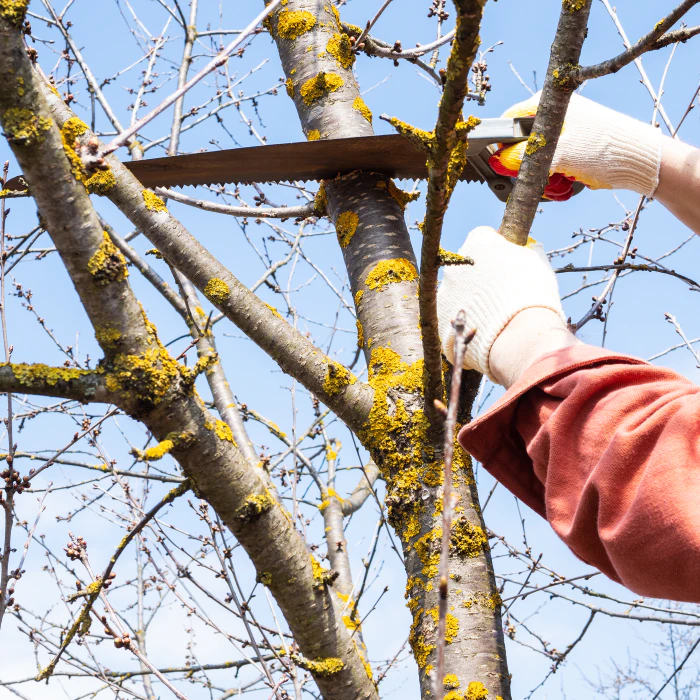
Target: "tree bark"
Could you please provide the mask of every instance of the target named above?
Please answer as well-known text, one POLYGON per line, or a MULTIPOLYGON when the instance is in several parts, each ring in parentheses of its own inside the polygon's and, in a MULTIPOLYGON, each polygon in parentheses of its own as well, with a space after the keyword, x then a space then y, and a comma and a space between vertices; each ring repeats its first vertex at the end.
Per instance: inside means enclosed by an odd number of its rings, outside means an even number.
MULTIPOLYGON (((370 384, 375 392, 369 420, 356 432, 387 480, 389 518, 403 543, 408 578, 407 599, 414 618, 410 640, 418 666, 423 698, 432 696, 430 671, 436 660, 437 610, 437 562, 439 558, 442 486, 442 455, 428 442, 425 400, 423 394, 423 345, 419 326, 418 277, 415 258, 404 219, 405 198, 385 176, 373 173, 355 173, 325 183, 329 214, 336 225, 365 342, 363 346, 370 369, 370 384)), ((453 580, 449 595, 451 641, 447 648, 447 672, 457 675, 463 692, 470 686, 487 689, 491 697, 510 698, 498 594, 469 460, 461 451, 461 469, 455 470, 452 488, 459 496, 459 516, 454 527, 450 563, 453 580)), ((340 62, 335 55, 335 46, 343 44, 341 24, 331 5, 320 0, 291 0, 271 17, 270 29, 278 47, 290 95, 294 100, 304 133, 310 138, 342 138, 373 134, 370 121, 362 116, 358 87, 351 69, 354 56, 340 62), (309 84, 321 74, 338 76, 331 81, 338 89, 320 90, 316 98, 309 100, 309 84), (299 31, 289 32, 291 18, 297 19, 299 31)))
MULTIPOLYGON (((17 23, 9 21, 0 10, 0 122, 35 199, 42 218, 86 310, 106 358, 101 362, 107 388, 118 396, 115 402, 133 417, 142 421, 159 440, 169 439, 175 444, 171 452, 191 479, 197 494, 211 504, 250 556, 259 574, 264 573, 324 698, 347 700, 378 697, 356 646, 342 620, 336 598, 289 517, 239 451, 228 426, 211 414, 193 389, 194 374, 174 361, 161 345, 154 327, 150 324, 129 286, 125 261, 103 231, 83 183, 85 177, 75 151, 76 120, 64 124, 61 132, 54 122, 36 74, 25 51, 17 23)), ((135 192, 146 210, 142 187, 135 192)))

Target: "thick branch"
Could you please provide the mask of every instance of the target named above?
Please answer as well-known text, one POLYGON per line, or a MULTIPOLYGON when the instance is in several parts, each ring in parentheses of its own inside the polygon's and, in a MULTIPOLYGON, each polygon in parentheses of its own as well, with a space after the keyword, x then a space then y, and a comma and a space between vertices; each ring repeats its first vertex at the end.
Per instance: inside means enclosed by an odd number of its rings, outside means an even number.
POLYGON ((358 484, 349 496, 342 501, 342 511, 344 516, 348 516, 359 510, 373 491, 374 484, 380 474, 379 469, 373 461, 370 461, 363 470, 363 474, 358 484))
MULTIPOLYGON (((358 434, 386 480, 389 521, 401 537, 409 583, 407 593, 413 620, 411 639, 424 698, 433 697, 429 671, 436 661, 433 612, 437 612, 437 566, 428 565, 436 555, 440 522, 438 503, 442 496, 441 453, 426 440, 426 404, 423 394, 423 350, 420 336, 416 262, 402 212, 410 198, 384 176, 372 173, 357 173, 325 183, 329 202, 328 211, 336 226, 357 309, 369 371, 369 383, 376 389, 370 421, 358 434)), ((369 117, 352 70, 352 56, 342 65, 327 51, 318 55, 318 47, 348 44, 331 6, 318 0, 289 0, 284 9, 272 17, 272 30, 304 133, 325 138, 353 137, 372 134, 369 117), (293 40, 279 35, 279 18, 284 11, 309 13, 313 19, 307 30, 293 40), (301 89, 322 72, 337 75, 339 89, 306 101, 301 89)), ((473 551, 455 548, 450 551, 450 571, 461 581, 461 589, 451 589, 449 605, 459 632, 447 650, 447 672, 456 674, 465 690, 471 682, 482 684, 491 696, 510 700, 509 683, 495 581, 478 508, 478 498, 468 462, 461 453, 461 471, 456 470, 453 485, 461 500, 460 532, 475 533, 473 551)))
POLYGON ((576 86, 575 82, 568 77, 569 70, 578 65, 583 43, 585 39, 592 0, 564 0, 556 33, 552 46, 546 79, 528 146, 514 187, 507 204, 500 232, 507 240, 525 246, 538 207, 549 177, 549 171, 565 118, 571 96, 576 86))
MULTIPOLYGON (((123 164, 112 155, 105 158, 115 178, 115 184, 106 194, 122 212, 159 250, 171 265, 179 270, 221 311, 269 355, 287 373, 295 378, 329 407, 353 429, 359 429, 369 412, 372 391, 328 358, 307 338, 281 318, 278 313, 263 302, 235 277, 221 262, 205 249, 179 221, 172 216, 154 194, 144 188, 123 164), (333 381, 336 374, 343 375, 338 382, 333 381)), ((47 89, 45 93, 57 121, 62 124, 75 115, 60 99, 47 89)), ((96 137, 87 129, 81 137, 84 142, 96 137)))
POLYGON ((54 367, 42 364, 12 364, 0 364, 0 392, 36 395, 79 401, 83 403, 91 402, 114 403, 116 394, 107 390, 104 373, 98 370, 83 370, 54 367))
POLYGON ((700 28, 686 29, 681 29, 664 36, 665 33, 694 6, 698 4, 699 0, 685 0, 680 5, 655 25, 654 29, 638 41, 635 45, 613 58, 595 65, 576 69, 571 71, 571 78, 577 86, 587 80, 615 73, 633 61, 646 52, 660 49, 672 43, 685 41, 700 32, 700 28))
MULTIPOLYGON (((82 182, 76 160, 67 158, 73 144, 69 136, 62 141, 23 45, 18 25, 10 25, 0 12, 0 112, 3 128, 36 200, 38 208, 107 355, 104 370, 119 396, 118 403, 134 417, 141 419, 158 440, 170 439, 175 443, 172 453, 193 483, 195 491, 212 505, 254 562, 257 571, 264 574, 303 654, 311 660, 336 658, 325 698, 348 699, 345 689, 360 673, 367 679, 363 664, 340 617, 337 598, 315 575, 315 564, 289 517, 267 491, 263 482, 241 455, 228 428, 208 412, 193 388, 193 374, 170 359, 138 304, 126 279, 124 262, 109 246, 82 182), (22 95, 14 88, 22 77, 22 95)), ((147 209, 143 189, 132 180, 126 187, 124 205, 154 214, 157 220, 141 217, 150 228, 169 225, 169 215, 147 209)), ((63 113, 64 134, 75 134, 77 119, 65 128, 69 114, 63 113)), ((352 698, 374 697, 374 693, 353 693, 352 698)), ((54 104, 60 107, 61 100, 52 94, 54 104)))

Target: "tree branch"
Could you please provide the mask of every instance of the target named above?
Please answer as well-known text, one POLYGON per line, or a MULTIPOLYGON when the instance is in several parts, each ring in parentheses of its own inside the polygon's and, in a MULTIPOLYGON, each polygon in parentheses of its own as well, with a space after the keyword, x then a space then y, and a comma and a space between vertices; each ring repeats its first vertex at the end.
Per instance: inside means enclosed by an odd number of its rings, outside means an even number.
POLYGON ((49 366, 44 364, 13 364, 0 364, 0 392, 36 395, 79 401, 83 403, 93 402, 106 403, 114 403, 118 395, 107 390, 104 373, 100 370, 83 370, 49 366))
MULTIPOLYGON (((116 182, 105 194, 159 250, 169 263, 179 270, 220 310, 288 373, 326 404, 353 429, 359 429, 369 414, 373 391, 366 385, 359 382, 346 370, 331 360, 308 339, 284 320, 246 287, 216 258, 204 248, 180 222, 168 212, 161 200, 143 186, 115 156, 107 156, 106 161, 116 182)), ((63 102, 47 88, 44 93, 59 124, 64 124, 75 115, 63 102)), ((88 128, 81 137, 82 143, 97 139, 88 128)))
MULTIPOLYGON (((303 654, 309 659, 338 659, 325 683, 324 697, 334 699, 374 697, 374 691, 348 694, 345 688, 360 674, 368 681, 361 659, 340 616, 336 596, 323 584, 304 541, 289 518, 239 451, 229 428, 209 413, 193 388, 194 374, 170 358, 136 300, 127 281, 125 263, 102 230, 83 183, 84 174, 76 158, 66 156, 74 153, 75 137, 85 128, 68 110, 60 111, 61 100, 42 84, 25 51, 20 32, 22 21, 11 24, 0 12, 0 66, 15 79, 0 82, 0 121, 20 166, 30 186, 41 215, 107 355, 104 364, 108 386, 119 394, 118 403, 134 417, 143 421, 157 439, 174 442, 171 454, 177 459, 199 495, 211 504, 251 558, 258 572, 266 572, 271 589, 303 654), (62 117, 63 137, 54 123, 42 89, 47 91, 62 117), (21 95, 15 88, 18 77, 23 80, 21 95)), ((172 219, 155 205, 152 192, 144 200, 144 190, 136 181, 127 181, 122 202, 129 212, 135 208, 149 229, 168 226, 172 219)), ((116 177, 127 171, 114 158, 116 177)), ((329 363, 309 357, 311 365, 327 367, 329 363)), ((258 300, 273 321, 277 318, 258 300)), ((107 189, 120 193, 114 184, 107 189)))
POLYGON ((592 0, 564 0, 556 33, 552 46, 546 79, 532 131, 518 177, 507 204, 499 232, 508 240, 522 246, 526 244, 535 215, 549 178, 549 171, 567 111, 570 99, 576 85, 568 76, 569 71, 578 64, 583 43, 585 39, 592 0))
POLYGON ((253 219, 276 218, 286 219, 291 218, 305 218, 318 213, 313 202, 294 207, 251 207, 227 205, 222 203, 196 199, 170 189, 158 187, 155 191, 159 195, 180 203, 207 211, 238 217, 249 217, 253 219))
POLYGON ((572 81, 577 86, 588 80, 615 73, 645 53, 660 49, 672 43, 686 41, 700 32, 700 27, 689 29, 681 29, 664 36, 665 33, 694 6, 698 4, 699 0, 685 0, 680 5, 655 25, 654 29, 639 40, 635 45, 613 58, 592 66, 584 67, 579 67, 570 71, 572 81))

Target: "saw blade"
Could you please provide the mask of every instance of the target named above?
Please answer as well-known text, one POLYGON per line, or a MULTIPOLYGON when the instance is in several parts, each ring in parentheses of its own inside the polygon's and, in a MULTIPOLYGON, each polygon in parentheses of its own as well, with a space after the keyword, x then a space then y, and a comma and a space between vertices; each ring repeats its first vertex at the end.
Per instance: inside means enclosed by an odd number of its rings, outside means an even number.
MULTIPOLYGON (((148 188, 196 185, 250 184, 272 182, 318 181, 357 171, 377 172, 396 179, 425 179, 428 175, 425 153, 401 135, 382 135, 377 136, 336 139, 232 149, 126 162, 126 166, 148 188)), ((460 179, 469 182, 488 182, 490 178, 499 178, 488 166, 488 154, 484 151, 493 143, 514 143, 527 139, 532 125, 532 118, 519 119, 486 119, 470 133, 467 152, 468 161, 460 179)))

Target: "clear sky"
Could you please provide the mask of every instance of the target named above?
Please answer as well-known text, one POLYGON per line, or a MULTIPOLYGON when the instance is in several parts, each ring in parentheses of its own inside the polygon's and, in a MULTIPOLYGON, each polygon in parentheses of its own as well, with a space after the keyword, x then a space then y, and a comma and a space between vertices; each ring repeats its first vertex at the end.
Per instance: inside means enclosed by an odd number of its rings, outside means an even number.
MULTIPOLYGON (((466 109, 481 117, 499 116, 508 106, 530 96, 511 70, 515 68, 530 87, 542 85, 560 6, 557 0, 487 2, 482 35, 483 48, 502 42, 488 57, 492 88, 485 106, 467 105, 466 109)), ((689 338, 700 338, 699 298, 676 278, 642 273, 623 278, 616 287, 605 346, 646 358, 680 342, 663 313, 674 313, 689 338)), ((644 659, 654 654, 652 643, 663 634, 657 627, 599 616, 565 666, 531 697, 582 700, 596 696, 587 681, 609 670, 611 657, 624 665, 627 653, 644 659)), ((439 93, 414 66, 360 56, 356 69, 365 100, 376 116, 386 112, 427 130, 433 127, 439 93)), ((219 325, 219 349, 236 395, 288 431, 291 424, 289 382, 264 355, 231 326, 219 325)), ((100 356, 85 316, 55 254, 23 267, 16 279, 33 292, 37 311, 67 344, 74 341, 95 360, 100 356)), ((142 51, 130 37, 115 2, 76 0, 71 16, 73 32, 98 78, 109 76, 140 57, 142 51)), ((634 193, 585 192, 566 204, 543 204, 532 232, 551 251, 578 241, 571 235, 621 220, 638 202, 634 193)), ((365 604, 375 600, 385 584, 391 589, 364 625, 371 658, 387 658, 397 651, 407 636, 411 618, 403 602, 405 573, 383 538, 375 580, 365 604)), ((519 506, 528 525, 525 545, 515 500, 499 487, 484 512, 488 526, 520 548, 528 546, 553 570, 570 578, 591 571, 572 556, 537 516, 519 506)), ((173 204, 172 210, 244 283, 254 284, 263 269, 234 220, 173 204)), ((459 186, 445 224, 443 247, 456 251, 471 227, 499 224, 504 206, 482 185, 459 186)), ((584 86, 583 95, 649 122, 655 106, 634 65, 584 86)), ((679 121, 700 81, 700 38, 678 47, 665 79, 662 102, 672 124, 679 121)), ((373 30, 386 41, 401 40, 405 48, 434 39, 434 24, 426 19, 428 0, 394 0, 373 30)), ((294 108, 282 90, 279 95, 260 98, 258 120, 249 102, 242 105, 257 132, 273 144, 304 139, 294 108)), ((17 361, 59 363, 64 359, 14 297, 9 302, 10 341, 17 361)), ((682 243, 691 233, 654 202, 643 212, 635 239, 639 252, 654 259, 682 243)), ((183 135, 182 151, 256 145, 257 141, 235 111, 225 112, 225 130, 213 122, 183 135)), ((275 50, 266 36, 260 36, 241 60, 230 64, 240 75, 259 67, 240 87, 247 94, 273 87, 282 73, 275 50)), ((574 640, 589 614, 555 600, 531 622, 541 635, 560 650, 574 640)), ((620 38, 602 2, 595 0, 582 64, 590 64, 615 55, 622 49, 620 38)), ((508 642, 514 698, 524 698, 546 673, 551 661, 520 644, 508 642)), ((632 42, 647 32, 675 4, 619 0, 616 10, 632 42)), ((167 341, 182 334, 182 323, 133 270, 130 281, 167 341)), ((353 318, 341 312, 339 326, 346 331, 331 338, 323 325, 300 321, 322 347, 346 362, 352 358, 355 342, 353 318)), ((306 250, 339 288, 345 283, 341 258, 332 235, 307 242, 306 250)), ((332 324, 338 300, 315 283, 295 297, 306 317, 332 324)), ((70 430, 65 422, 30 424, 19 437, 20 449, 56 447, 70 430)), ((356 571, 366 554, 376 514, 370 511, 355 518, 347 532, 356 571)), ((387 682, 386 696, 414 700, 419 696, 411 657, 401 662, 387 682)), ((66 491, 52 495, 42 525, 62 545, 72 524, 57 523, 54 517, 73 502, 66 491)), ((693 278, 700 273, 700 242, 691 239, 667 265, 693 278)), ((617 254, 613 245, 582 246, 564 263, 611 263, 617 254)), ((155 36, 168 18, 156 0, 135 0, 140 18, 155 36)), ((243 28, 263 4, 237 1, 224 12, 224 27, 243 28)), ((343 19, 361 26, 375 12, 380 0, 351 0, 341 8, 343 19)), ((697 382, 700 378, 693 355, 683 348, 659 360, 697 382)), ((27 202, 12 202, 11 224, 16 234, 35 226, 35 212, 27 202)), ((651 84, 658 90, 670 55, 669 48, 643 59, 651 84)), ((22 664, 0 653, 0 678, 33 670, 25 640, 22 664)), ((588 309, 597 287, 565 300, 565 312, 577 321, 588 309)), ((105 90, 119 116, 128 121, 127 107, 134 98, 115 83, 105 90)), ((682 139, 700 146, 699 109, 690 113, 679 133, 682 139)), ((97 208, 123 236, 132 226, 103 198, 97 208)), ((346 466, 358 463, 350 438, 339 424, 332 428, 345 445, 341 458, 346 466)), ((599 577, 592 580, 596 588, 628 601, 637 596, 599 577)), ((541 593, 512 611, 521 619, 533 613, 548 600, 541 593)), ((115 532, 97 527, 91 534, 96 548, 115 546, 115 532)), ((36 44, 44 71, 51 70, 59 47, 36 44)), ((581 337, 591 344, 601 344, 603 325, 595 320, 585 327, 581 337)), ((202 14, 218 27, 219 1, 201 0, 202 14)), ((563 296, 582 285, 580 273, 559 277, 563 296)), ((523 568, 501 551, 496 570, 505 575, 523 568)), ((180 624, 162 627, 167 646, 182 643, 180 624)), ((275 202, 298 203, 285 187, 265 188, 275 202)), ((423 217, 423 197, 406 211, 410 225, 423 217)), ((89 120, 89 99, 83 91, 76 95, 79 115, 89 120)), ((479 486, 483 500, 493 487, 493 480, 480 469, 479 486)), ((147 132, 153 137, 166 134, 169 114, 147 132)), ((24 687, 30 698, 55 698, 44 688, 24 687)), ((201 87, 188 97, 186 110, 210 91, 201 87)), ((4 630, 0 649, 24 639, 4 630)), ((311 416, 309 401, 299 403, 299 424, 311 416)), ((166 55, 178 61, 179 39, 166 48, 166 55)), ((271 446, 270 436, 253 427, 256 441, 271 446)), ((167 648, 153 646, 153 656, 172 660, 167 648)), ((42 585, 24 579, 22 589, 39 593, 42 585)), ((307 266, 294 281, 301 285, 314 274, 307 266)), ((126 448, 115 441, 115 458, 126 459, 126 448)), ((39 20, 31 20, 37 37, 47 35, 39 20)), ((152 246, 141 237, 133 243, 142 253, 152 246)), ((375 118, 376 132, 389 133, 391 127, 375 118)), ((265 302, 279 303, 267 289, 260 290, 265 302)), ((27 499, 21 505, 32 518, 35 505, 27 499)), ((688 24, 699 23, 700 10, 689 13, 688 24)), ((191 518, 182 507, 180 523, 186 527, 191 518)), ((40 568, 43 559, 36 553, 29 563, 40 568)), ((531 644, 533 640, 520 631, 515 639, 531 644)), ((12 159, 3 139, 0 157, 12 159)), ((98 127, 109 128, 98 107, 98 127)), ((31 9, 45 15, 41 2, 34 1, 31 9)), ((356 476, 350 475, 341 483, 351 489, 356 476)), ((136 434, 125 417, 121 422, 130 435, 136 434)), ((0 699, 14 697, 0 687, 0 699)), ((164 97, 172 87, 172 80, 159 94, 164 97)), ((58 480, 72 477, 64 467, 58 480)), ((164 155, 156 148, 146 156, 164 155)), ((173 346, 184 350, 186 339, 173 346)), ((84 515, 80 527, 92 521, 84 515)), ((74 697, 67 685, 64 697, 74 697)), ((496 389, 485 405, 500 394, 496 389)), ((593 272, 589 282, 603 276, 593 272)))

